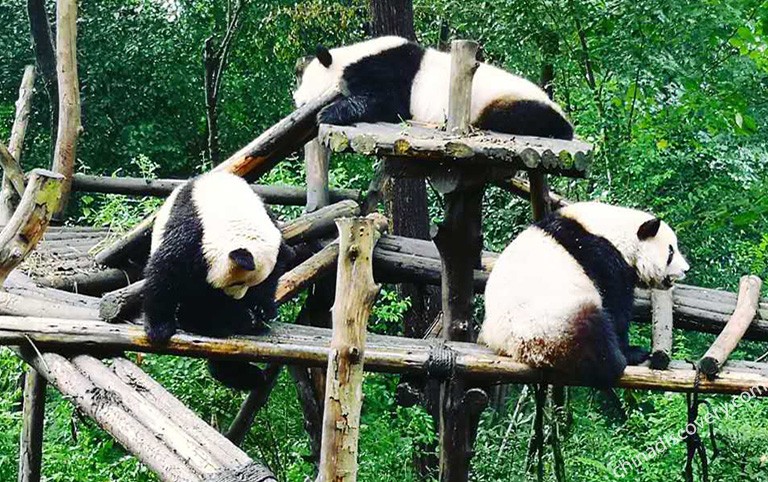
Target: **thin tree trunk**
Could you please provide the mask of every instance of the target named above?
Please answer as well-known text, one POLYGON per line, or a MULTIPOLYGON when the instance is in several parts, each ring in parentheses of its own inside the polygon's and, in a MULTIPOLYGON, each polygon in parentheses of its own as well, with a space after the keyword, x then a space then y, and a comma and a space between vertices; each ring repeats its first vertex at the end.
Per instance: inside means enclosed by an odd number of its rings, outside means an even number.
POLYGON ((31 36, 38 70, 41 75, 49 100, 51 153, 53 153, 53 148, 56 137, 58 117, 58 88, 57 84, 55 51, 50 23, 45 7, 45 0, 28 0, 27 5, 31 36))

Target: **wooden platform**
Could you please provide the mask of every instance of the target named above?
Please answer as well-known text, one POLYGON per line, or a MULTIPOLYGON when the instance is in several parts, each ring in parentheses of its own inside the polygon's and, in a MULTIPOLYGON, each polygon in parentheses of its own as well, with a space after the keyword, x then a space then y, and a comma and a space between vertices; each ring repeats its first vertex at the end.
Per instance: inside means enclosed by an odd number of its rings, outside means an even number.
POLYGON ((581 141, 569 141, 510 135, 487 131, 478 131, 459 137, 438 129, 406 123, 400 124, 379 123, 375 124, 360 123, 350 126, 320 125, 318 135, 321 141, 335 152, 353 152, 369 155, 394 157, 421 162, 431 162, 432 167, 446 168, 464 166, 482 166, 501 170, 505 174, 522 169, 534 170, 573 177, 585 177, 592 160, 592 146, 581 141))

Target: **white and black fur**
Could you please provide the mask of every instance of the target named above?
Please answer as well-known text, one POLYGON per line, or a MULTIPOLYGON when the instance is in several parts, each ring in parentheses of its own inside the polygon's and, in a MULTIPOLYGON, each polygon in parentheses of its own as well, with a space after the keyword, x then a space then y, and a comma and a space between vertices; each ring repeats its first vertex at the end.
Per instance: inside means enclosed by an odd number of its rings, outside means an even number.
MULTIPOLYGON (((145 270, 144 302, 145 330, 152 343, 165 344, 178 328, 205 336, 224 337, 236 334, 256 334, 277 314, 275 295, 278 278, 285 270, 291 251, 285 246, 280 232, 266 210, 262 201, 242 178, 229 173, 213 172, 198 177, 175 189, 158 212, 153 228, 151 254, 145 270)), ((244 362, 211 360, 209 366, 212 376, 227 386, 242 390, 258 388, 264 380, 259 367, 244 362)))
POLYGON ((675 234, 667 224, 645 212, 588 201, 566 207, 525 230, 506 248, 497 261, 487 283, 485 294, 485 319, 478 340, 498 352, 535 367, 551 368, 574 375, 583 384, 599 387, 613 386, 628 364, 639 364, 647 358, 648 351, 629 344, 628 331, 632 313, 634 287, 639 282, 652 286, 669 286, 673 281, 683 278, 689 266, 679 251, 675 234))
MULTIPOLYGON (((401 37, 386 36, 330 50, 321 46, 317 49, 316 57, 304 69, 300 85, 294 95, 295 105, 300 106, 316 98, 333 86, 338 86, 346 96, 321 110, 318 116, 319 122, 345 126, 358 122, 397 122, 410 119, 429 124, 443 124, 447 118, 450 75, 450 55, 433 49, 426 49, 401 37)), ((543 90, 530 81, 482 62, 475 73, 472 88, 471 122, 477 128, 512 134, 559 138, 569 140, 573 138, 573 128, 558 105, 551 101, 543 90)))

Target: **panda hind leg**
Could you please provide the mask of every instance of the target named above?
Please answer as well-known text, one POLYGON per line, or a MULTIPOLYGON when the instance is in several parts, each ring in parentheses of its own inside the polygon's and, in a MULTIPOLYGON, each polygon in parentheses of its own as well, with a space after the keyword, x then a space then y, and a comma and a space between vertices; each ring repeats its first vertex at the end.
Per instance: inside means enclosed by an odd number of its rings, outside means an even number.
POLYGON ((228 360, 208 360, 208 366, 209 372, 212 377, 227 387, 238 390, 257 390, 266 385, 266 379, 262 369, 255 365, 248 362, 228 360))
POLYGON ((650 351, 640 346, 629 345, 623 352, 626 359, 628 365, 638 365, 644 362, 649 359, 650 355, 650 351))
POLYGON ((583 384, 599 388, 608 388, 614 386, 623 373, 627 365, 627 360, 624 354, 612 320, 602 309, 592 309, 583 313, 575 320, 576 330, 576 342, 580 349, 580 355, 576 364, 577 375, 583 384))

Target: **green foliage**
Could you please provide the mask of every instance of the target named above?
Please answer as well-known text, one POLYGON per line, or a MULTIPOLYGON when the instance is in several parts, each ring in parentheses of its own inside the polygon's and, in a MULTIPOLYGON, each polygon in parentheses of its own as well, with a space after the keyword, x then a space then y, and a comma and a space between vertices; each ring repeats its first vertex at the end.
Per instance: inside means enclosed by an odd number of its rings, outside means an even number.
MULTIPOLYGON (((571 200, 598 199, 654 211, 677 228, 682 248, 692 264, 691 283, 733 289, 742 273, 768 276, 768 103, 768 4, 757 0, 664 1, 528 0, 415 0, 416 31, 423 44, 437 45, 442 26, 447 26, 451 37, 480 40, 487 60, 537 81, 544 61, 554 64, 556 98, 574 121, 578 135, 596 145, 595 164, 588 180, 551 179, 553 188, 571 200)), ((148 177, 187 177, 205 170, 205 116, 202 82, 202 44, 211 33, 222 34, 226 2, 125 0, 79 2, 78 43, 84 131, 78 149, 79 171, 148 177)), ((219 110, 222 154, 232 153, 290 111, 295 61, 321 43, 332 46, 364 38, 368 2, 361 0, 277 0, 269 2, 249 2, 224 75, 219 110)), ((573 423, 562 439, 569 480, 610 481, 679 479, 685 447, 678 442, 620 478, 614 473, 617 465, 650 452, 659 439, 681 431, 686 417, 683 395, 623 392, 628 418, 623 425, 606 420, 590 390, 572 390, 573 423)), ((434 440, 434 427, 423 409, 398 407, 394 399, 396 376, 366 375, 359 480, 417 480, 410 462, 418 449, 434 440)), ((54 390, 49 390, 44 471, 48 481, 149 481, 155 478, 90 422, 83 422, 54 390)), ((249 454, 267 462, 283 481, 302 481, 313 472, 293 383, 284 374, 244 445, 249 454)), ((736 406, 731 397, 710 397, 713 411, 730 411, 715 421, 721 453, 711 464, 712 481, 762 480, 768 468, 767 405, 755 400, 736 406)), ((503 413, 487 412, 481 422, 473 468, 473 481, 522 481, 532 409, 529 398, 512 419, 520 392, 516 387, 503 413)), ((147 356, 142 366, 208 421, 226 428, 243 397, 212 383, 200 360, 147 356)), ((23 0, 0 0, 0 140, 8 138, 21 71, 33 58, 23 0)), ((8 350, 0 350, 0 481, 16 478, 20 362, 8 350)), ((72 206, 72 215, 78 221, 123 230, 157 207, 159 200, 82 194, 72 206)), ((529 205, 494 187, 484 198, 485 247, 499 251, 530 221, 529 205)), ((38 81, 23 162, 25 169, 48 165, 51 151, 47 97, 38 81)), ((333 187, 367 188, 374 161, 361 155, 334 156, 330 176, 333 187)), ((401 317, 410 304, 386 286, 376 305, 369 329, 384 334, 402 334, 401 317)), ((304 185, 303 161, 294 155, 270 172, 263 182, 304 185)), ((676 358, 695 359, 712 342, 712 336, 675 333, 676 358)), ((759 343, 742 343, 735 357, 753 360, 766 350, 759 343)), ((441 198, 430 190, 430 215, 434 221, 441 217, 441 198)), ((298 303, 280 309, 284 322, 296 319, 298 303)), ((632 340, 647 345, 648 329, 633 327, 632 340)), ((298 214, 299 208, 277 210, 283 219, 298 214)))

